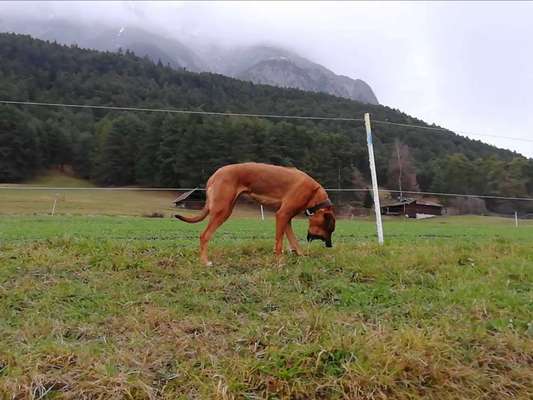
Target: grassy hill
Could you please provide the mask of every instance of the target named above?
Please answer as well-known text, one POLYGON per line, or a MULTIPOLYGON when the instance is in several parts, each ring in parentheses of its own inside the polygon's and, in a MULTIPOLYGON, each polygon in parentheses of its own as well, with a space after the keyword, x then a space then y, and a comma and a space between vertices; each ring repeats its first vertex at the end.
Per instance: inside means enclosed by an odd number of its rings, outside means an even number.
POLYGON ((23 183, 24 185, 31 186, 46 186, 50 187, 73 188, 88 188, 95 187, 94 183, 76 176, 71 173, 66 173, 55 169, 42 172, 33 178, 23 183))
POLYGON ((50 214, 54 203, 56 201, 55 214, 62 215, 66 214, 83 215, 122 215, 149 216, 155 213, 168 217, 175 209, 171 201, 176 197, 176 192, 168 191, 149 192, 145 191, 115 191, 103 190, 87 180, 75 177, 53 170, 44 173, 22 184, 12 184, 7 186, 11 189, 0 189, 0 214, 50 214), (62 189, 43 189, 35 190, 36 186, 42 188, 48 187, 62 189))
MULTIPOLYGON (((0 188, 0 215, 24 215, 33 214, 38 215, 51 214, 54 202, 56 202, 54 215, 108 215, 158 217, 170 217, 178 211, 172 202, 177 197, 178 192, 170 190, 145 191, 141 188, 129 187, 107 188, 98 187, 88 180, 79 178, 67 173, 55 169, 42 172, 34 178, 19 184, 2 184, 4 188, 0 188)), ((260 211, 258 206, 240 202, 233 215, 260 217, 260 211)), ((203 206, 203 200, 198 200, 198 207, 203 206)), ((271 210, 264 210, 267 216, 271 214, 271 210)))

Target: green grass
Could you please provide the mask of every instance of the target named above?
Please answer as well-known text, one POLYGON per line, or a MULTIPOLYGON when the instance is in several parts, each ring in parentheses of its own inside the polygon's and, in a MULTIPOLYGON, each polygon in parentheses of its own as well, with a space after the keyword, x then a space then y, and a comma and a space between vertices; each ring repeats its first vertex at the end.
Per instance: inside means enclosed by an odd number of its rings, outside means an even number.
MULTIPOLYGON (((172 202, 177 196, 179 192, 168 190, 146 191, 133 188, 126 188, 129 190, 112 190, 116 188, 99 188, 87 180, 77 178, 55 171, 48 171, 41 176, 23 184, 0 184, 0 215, 50 215, 55 201, 56 205, 54 211, 55 215, 69 215, 148 216, 156 213, 169 216, 177 211, 172 202)), ((236 214, 243 216, 250 215, 258 216, 260 212, 257 205, 241 205, 236 209, 236 214)))
MULTIPOLYGON (((525 222, 517 230, 510 219, 462 217, 415 221, 385 219, 386 246, 375 245, 375 226, 368 220, 339 221, 333 250, 313 241, 305 258, 287 256, 284 267, 277 267, 273 255, 273 220, 233 218, 218 231, 210 249, 215 266, 206 269, 197 262, 198 235, 205 223, 190 226, 173 220, 129 217, 33 216, 1 216, 0 227, 0 397, 8 398, 219 399, 345 398, 382 399, 532 398, 533 394, 533 224, 525 222)), ((302 239, 307 227, 304 219, 295 222, 295 232, 302 239)))
POLYGON ((0 189, 0 214, 13 215, 35 214, 37 215, 50 214, 55 201, 56 206, 54 211, 56 215, 122 215, 139 216, 157 213, 168 215, 175 210, 172 203, 176 196, 176 192, 170 191, 145 191, 137 190, 129 191, 106 190, 98 189, 89 181, 69 176, 56 171, 50 171, 24 184, 16 184, 4 185, 10 189, 0 189), (34 189, 40 187, 39 191, 34 189))
POLYGON ((61 187, 61 188, 68 187, 74 188, 85 187, 95 187, 95 185, 89 181, 84 179, 79 178, 69 174, 56 170, 50 170, 42 172, 42 174, 29 181, 24 184, 34 186, 61 187))

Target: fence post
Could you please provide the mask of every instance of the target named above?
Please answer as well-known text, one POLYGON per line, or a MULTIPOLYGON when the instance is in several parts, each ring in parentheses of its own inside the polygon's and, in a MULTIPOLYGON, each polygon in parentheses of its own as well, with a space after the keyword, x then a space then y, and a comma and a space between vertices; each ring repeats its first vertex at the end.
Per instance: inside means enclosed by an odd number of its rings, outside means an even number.
POLYGON ((367 136, 367 142, 371 175, 373 189, 374 209, 375 207, 376 225, 379 245, 383 245, 384 242, 380 203, 378 186, 373 147, 371 128, 370 121, 370 114, 366 112, 364 117, 367 136))
POLYGON ((263 222, 265 218, 264 217, 264 209, 262 203, 260 206, 261 215, 261 219, 263 222))
POLYGON ((56 193, 55 196, 53 205, 51 213, 52 216, 54 216, 57 202, 59 194, 60 193, 56 193))
POLYGON ((517 229, 519 225, 518 224, 518 215, 516 210, 515 213, 515 226, 517 229))

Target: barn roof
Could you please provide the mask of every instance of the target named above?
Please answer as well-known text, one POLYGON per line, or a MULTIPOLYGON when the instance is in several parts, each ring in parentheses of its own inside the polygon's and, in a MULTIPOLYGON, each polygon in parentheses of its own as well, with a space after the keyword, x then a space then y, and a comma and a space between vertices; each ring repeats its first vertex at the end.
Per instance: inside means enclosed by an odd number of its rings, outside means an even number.
POLYGON ((433 201, 422 199, 403 198, 403 199, 382 204, 381 208, 407 205, 415 203, 415 204, 431 206, 438 207, 443 207, 443 205, 433 201))
POLYGON ((381 205, 382 209, 384 207, 398 206, 401 206, 411 204, 416 201, 416 199, 404 198, 403 199, 394 201, 392 199, 390 202, 386 202, 381 205))
POLYGON ((177 204, 189 198, 191 198, 196 199, 205 197, 205 193, 201 190, 198 189, 200 188, 196 188, 191 190, 180 193, 180 194, 172 203, 177 204))
POLYGON ((439 203, 433 201, 425 200, 421 199, 423 200, 417 200, 416 203, 418 204, 432 206, 439 207, 443 207, 443 205, 439 203))

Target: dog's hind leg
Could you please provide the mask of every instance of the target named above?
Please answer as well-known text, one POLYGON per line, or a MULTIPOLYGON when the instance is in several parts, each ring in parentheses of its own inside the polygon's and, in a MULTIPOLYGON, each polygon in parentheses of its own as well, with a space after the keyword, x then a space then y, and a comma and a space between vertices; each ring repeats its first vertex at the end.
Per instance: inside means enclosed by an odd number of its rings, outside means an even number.
POLYGON ((285 233, 290 245, 291 250, 295 251, 297 255, 301 256, 304 254, 293 231, 292 228, 291 220, 288 221, 286 228, 285 233))
POLYGON ((208 258, 208 243, 211 238, 215 232, 227 219, 231 215, 232 209, 230 208, 228 209, 222 209, 211 211, 210 216, 209 222, 207 226, 200 236, 200 258, 201 262, 207 266, 211 266, 212 262, 208 258))
POLYGON ((210 212, 209 214, 210 218, 207 226, 200 236, 200 258, 201 262, 208 266, 212 265, 208 258, 208 243, 215 232, 228 218, 231 214, 236 200, 239 194, 228 188, 224 189, 220 188, 218 190, 214 190, 209 189, 208 192, 210 195, 208 200, 210 212))

